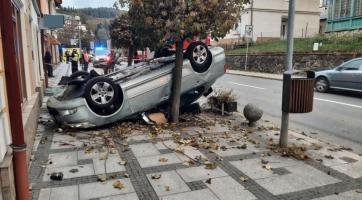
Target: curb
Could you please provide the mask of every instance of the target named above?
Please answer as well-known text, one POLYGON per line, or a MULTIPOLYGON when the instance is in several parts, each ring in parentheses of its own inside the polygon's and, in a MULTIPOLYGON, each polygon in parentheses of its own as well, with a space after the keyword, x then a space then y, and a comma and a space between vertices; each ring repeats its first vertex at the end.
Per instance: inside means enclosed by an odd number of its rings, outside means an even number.
POLYGON ((226 74, 236 75, 250 77, 260 78, 264 79, 275 80, 281 81, 284 79, 281 77, 279 78, 267 76, 264 76, 256 74, 246 74, 235 72, 233 72, 227 71, 226 74))

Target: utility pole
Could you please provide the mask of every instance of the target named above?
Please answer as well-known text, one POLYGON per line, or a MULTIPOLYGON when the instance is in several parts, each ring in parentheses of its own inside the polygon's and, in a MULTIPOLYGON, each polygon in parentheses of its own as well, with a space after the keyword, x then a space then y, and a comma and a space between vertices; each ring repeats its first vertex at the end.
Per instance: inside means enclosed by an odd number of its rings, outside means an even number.
MULTIPOLYGON (((292 71, 293 69, 293 60, 294 38, 294 32, 295 10, 295 0, 289 0, 288 26, 287 39, 287 53, 286 57, 285 70, 288 71, 292 71)), ((289 112, 287 112, 282 109, 281 129, 279 145, 283 148, 287 147, 288 143, 288 139, 289 119, 289 112)), ((286 75, 284 75, 283 80, 283 100, 282 104, 288 104, 290 103, 285 101, 285 99, 290 99, 285 97, 290 95, 289 90, 286 88, 290 87, 290 82, 286 80, 286 75)))

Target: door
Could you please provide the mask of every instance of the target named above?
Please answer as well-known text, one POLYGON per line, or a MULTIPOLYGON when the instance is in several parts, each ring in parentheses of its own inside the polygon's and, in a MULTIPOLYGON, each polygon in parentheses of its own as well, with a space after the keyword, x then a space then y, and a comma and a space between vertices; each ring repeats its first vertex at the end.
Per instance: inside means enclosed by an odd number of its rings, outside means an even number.
POLYGON ((338 67, 333 75, 331 75, 331 87, 343 88, 348 89, 353 89, 360 90, 361 88, 362 81, 361 76, 362 59, 356 59, 358 60, 353 60, 341 65, 342 66, 338 67))
POLYGON ((361 90, 362 92, 362 64, 359 69, 359 71, 357 71, 355 75, 355 79, 357 80, 356 82, 356 86, 357 90, 361 90))

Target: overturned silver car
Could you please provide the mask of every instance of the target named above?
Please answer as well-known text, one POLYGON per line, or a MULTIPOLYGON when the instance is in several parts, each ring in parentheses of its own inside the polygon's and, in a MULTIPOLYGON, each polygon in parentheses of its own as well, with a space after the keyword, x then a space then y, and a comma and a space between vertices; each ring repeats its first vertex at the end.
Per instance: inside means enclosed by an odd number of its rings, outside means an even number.
MULTIPOLYGON (((75 128, 88 128, 100 126, 137 116, 146 111, 163 105, 167 105, 171 93, 172 71, 174 67, 175 56, 157 58, 123 69, 104 76, 100 76, 93 71, 91 73, 83 72, 75 72, 71 77, 63 92, 50 98, 47 103, 48 110, 57 123, 75 128)), ((182 73, 181 106, 186 106, 194 102, 203 95, 208 95, 212 91, 211 87, 217 79, 225 73, 225 57, 224 50, 219 47, 207 47, 203 42, 195 42, 190 45, 185 53, 182 73)))

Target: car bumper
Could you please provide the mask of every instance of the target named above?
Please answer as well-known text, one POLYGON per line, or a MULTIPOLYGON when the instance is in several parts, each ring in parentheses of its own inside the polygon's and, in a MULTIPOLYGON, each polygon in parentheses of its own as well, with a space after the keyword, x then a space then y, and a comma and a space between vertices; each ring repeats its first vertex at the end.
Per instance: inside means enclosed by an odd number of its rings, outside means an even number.
POLYGON ((70 100, 60 101, 54 97, 50 97, 47 103, 47 107, 51 115, 56 123, 64 125, 73 128, 89 128, 98 126, 102 125, 100 121, 97 122, 95 114, 90 110, 84 98, 78 98, 70 100))

